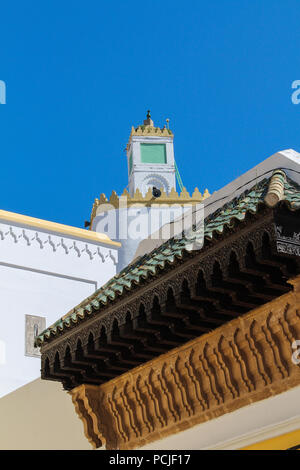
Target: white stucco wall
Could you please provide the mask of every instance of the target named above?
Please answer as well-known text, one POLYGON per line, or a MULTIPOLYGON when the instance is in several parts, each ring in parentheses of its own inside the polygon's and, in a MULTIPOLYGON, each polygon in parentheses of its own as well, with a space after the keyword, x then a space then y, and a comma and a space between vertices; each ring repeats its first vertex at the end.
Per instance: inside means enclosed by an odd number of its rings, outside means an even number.
POLYGON ((128 169, 129 191, 132 197, 137 189, 138 188, 144 196, 149 188, 155 186, 159 188, 163 188, 168 194, 172 188, 176 189, 176 180, 174 162, 174 152, 173 137, 138 136, 132 136, 131 144, 127 152, 127 160, 132 153, 133 162, 133 166, 131 174, 128 169), (140 143, 159 144, 166 144, 166 163, 164 164, 141 163, 140 143), (154 184, 149 184, 149 180, 157 182, 154 184))
MULTIPOLYGON (((190 227, 193 219, 187 217, 184 223, 181 223, 177 226, 170 226, 170 222, 178 218, 181 220, 183 214, 190 213, 193 206, 190 204, 184 205, 176 204, 172 205, 162 204, 154 204, 147 207, 142 204, 136 204, 128 208, 114 209, 104 212, 102 206, 99 206, 92 224, 92 230, 96 232, 105 233, 113 240, 122 243, 118 253, 117 273, 133 261, 137 249, 140 243, 152 234, 155 240, 163 235, 159 230, 164 225, 163 236, 168 239, 175 234, 181 235, 182 231, 190 227)), ((200 209, 204 207, 200 202, 197 206, 198 216, 198 223, 204 219, 200 209)))
POLYGON ((47 326, 53 323, 115 275, 117 259, 117 248, 108 244, 91 241, 72 236, 0 220, 0 293, 1 297, 0 310, 0 397, 5 395, 40 376, 40 358, 25 356, 25 315, 33 315, 45 317, 47 326))

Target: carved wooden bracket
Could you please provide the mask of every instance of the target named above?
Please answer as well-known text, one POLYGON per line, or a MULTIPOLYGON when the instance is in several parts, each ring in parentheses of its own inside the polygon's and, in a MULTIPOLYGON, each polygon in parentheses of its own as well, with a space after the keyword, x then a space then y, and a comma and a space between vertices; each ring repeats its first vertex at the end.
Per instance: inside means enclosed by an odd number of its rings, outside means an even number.
POLYGON ((95 448, 105 445, 107 449, 133 449, 222 415, 254 402, 282 392, 300 384, 300 365, 293 364, 292 357, 293 352, 292 345, 295 340, 300 339, 300 275, 291 280, 294 290, 214 330, 132 370, 100 386, 81 385, 70 392, 77 412, 84 424, 85 435, 95 448))

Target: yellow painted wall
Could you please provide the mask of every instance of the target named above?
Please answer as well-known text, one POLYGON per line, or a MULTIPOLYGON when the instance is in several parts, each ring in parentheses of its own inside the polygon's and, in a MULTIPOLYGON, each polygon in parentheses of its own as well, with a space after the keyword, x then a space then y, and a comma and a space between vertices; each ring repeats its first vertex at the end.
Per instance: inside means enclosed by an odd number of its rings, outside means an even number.
POLYGON ((278 436, 246 447, 241 450, 285 450, 295 446, 300 445, 300 429, 295 431, 278 436))

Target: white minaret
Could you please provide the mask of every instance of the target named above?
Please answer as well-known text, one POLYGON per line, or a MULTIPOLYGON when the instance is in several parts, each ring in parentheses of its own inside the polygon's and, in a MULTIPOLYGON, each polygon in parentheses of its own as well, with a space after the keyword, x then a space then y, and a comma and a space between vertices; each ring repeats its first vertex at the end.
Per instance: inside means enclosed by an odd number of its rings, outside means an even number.
POLYGON ((129 141, 126 148, 128 168, 129 194, 126 188, 120 198, 114 190, 108 200, 104 193, 94 202, 91 218, 91 230, 108 235, 112 240, 121 242, 121 247, 118 251, 118 257, 117 272, 123 269, 135 258, 138 247, 141 241, 154 234, 153 240, 157 239, 158 245, 164 239, 170 238, 173 234, 174 225, 170 225, 171 221, 182 217, 185 212, 190 212, 192 205, 199 203, 209 195, 207 190, 202 197, 197 187, 191 197, 184 187, 179 195, 176 191, 175 168, 173 141, 173 133, 165 125, 163 128, 155 127, 148 110, 147 118, 144 123, 136 128, 132 127, 129 141), (160 232, 162 226, 171 227, 170 233, 160 232), (161 191, 153 191, 154 188, 161 191))
POLYGON ((144 196, 149 189, 155 187, 159 189, 163 189, 168 195, 173 187, 176 191, 175 162, 174 163, 173 133, 165 127, 162 129, 155 127, 150 115, 150 111, 148 111, 146 120, 144 120, 144 125, 132 129, 129 141, 126 149, 127 153, 129 188, 130 195, 133 196, 138 188, 144 196))

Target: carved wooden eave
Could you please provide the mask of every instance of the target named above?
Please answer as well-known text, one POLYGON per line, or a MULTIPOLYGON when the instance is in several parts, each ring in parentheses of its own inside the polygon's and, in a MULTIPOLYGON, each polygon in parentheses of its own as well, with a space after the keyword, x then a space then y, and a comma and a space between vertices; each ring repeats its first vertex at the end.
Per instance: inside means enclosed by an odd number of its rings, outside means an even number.
POLYGON ((133 449, 233 411, 257 401, 276 395, 300 384, 300 366, 292 362, 293 342, 300 337, 300 276, 290 280, 294 287, 292 291, 206 334, 100 386, 81 385, 70 392, 77 412, 83 422, 86 437, 95 448, 105 445, 107 449, 133 449))
POLYGON ((287 281, 300 273, 300 258, 291 253, 291 249, 298 251, 297 239, 286 249, 281 248, 283 238, 287 243, 291 230, 299 224, 299 216, 284 209, 277 211, 264 208, 258 213, 249 217, 213 240, 204 251, 194 252, 173 263, 160 274, 144 280, 142 284, 128 291, 97 314, 97 308, 85 319, 78 319, 77 323, 49 338, 41 347, 42 357, 42 365, 41 374, 43 379, 61 381, 66 389, 70 390, 82 384, 100 385, 189 341, 213 330, 286 293, 292 288, 287 281), (280 240, 277 236, 280 228, 280 240))
POLYGON ((292 343, 299 338, 300 284, 300 188, 285 179, 284 171, 276 170, 269 181, 262 183, 205 219, 205 239, 202 248, 192 251, 186 249, 185 239, 169 240, 149 254, 134 262, 100 289, 49 327, 35 339, 42 352, 42 379, 60 381, 71 394, 78 414, 83 419, 86 435, 94 447, 104 445, 109 449, 132 449, 173 433, 178 432, 256 401, 282 392, 300 383, 299 367, 292 362, 292 343))

